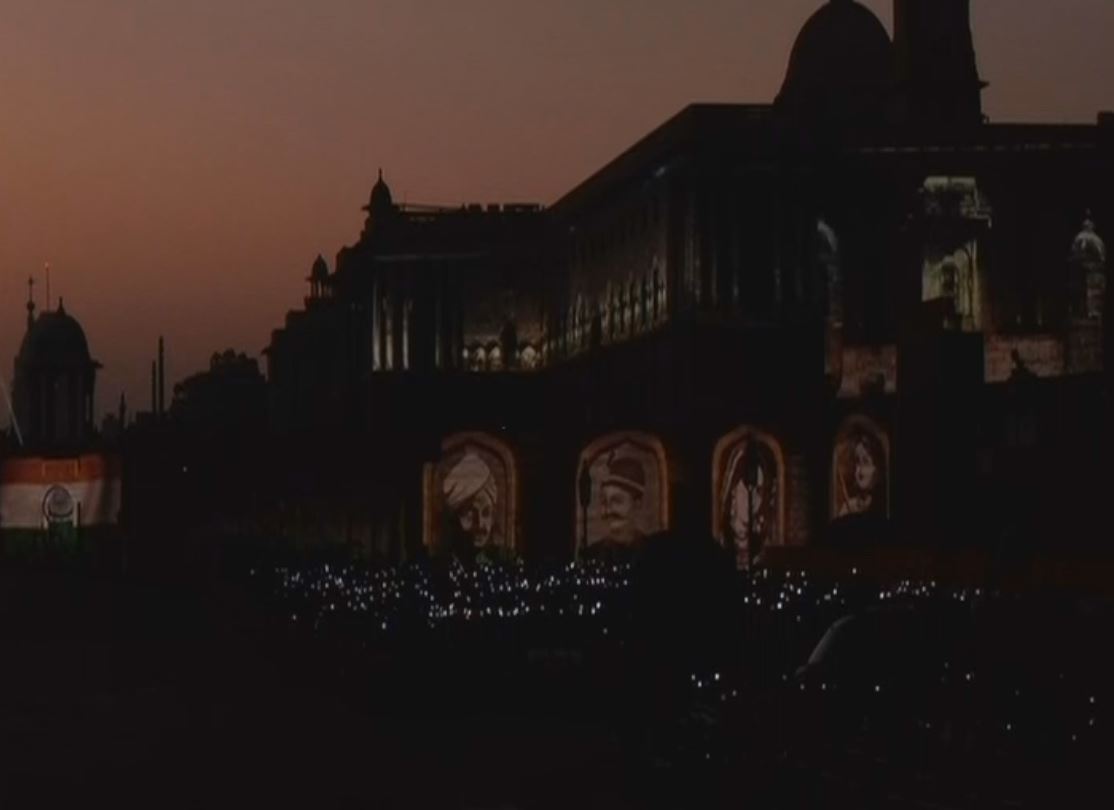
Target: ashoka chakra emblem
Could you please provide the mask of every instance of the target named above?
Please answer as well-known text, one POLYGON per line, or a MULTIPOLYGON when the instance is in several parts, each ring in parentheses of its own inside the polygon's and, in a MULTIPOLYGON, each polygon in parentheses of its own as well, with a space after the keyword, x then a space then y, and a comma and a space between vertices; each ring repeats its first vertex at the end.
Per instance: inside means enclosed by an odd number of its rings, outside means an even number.
POLYGON ((49 523, 67 522, 71 521, 75 510, 75 502, 73 496, 64 486, 54 485, 46 493, 43 503, 43 513, 49 523))

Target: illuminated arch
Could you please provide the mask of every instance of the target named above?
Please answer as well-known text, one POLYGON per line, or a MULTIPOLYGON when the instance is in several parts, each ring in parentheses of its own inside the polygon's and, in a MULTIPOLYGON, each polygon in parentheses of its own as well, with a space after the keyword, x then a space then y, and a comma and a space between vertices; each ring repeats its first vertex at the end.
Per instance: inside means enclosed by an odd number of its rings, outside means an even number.
POLYGON ((488 344, 487 351, 487 370, 494 371, 500 371, 504 370, 504 359, 502 349, 498 342, 494 341, 488 344))
POLYGON ((733 480, 737 475, 736 466, 739 460, 738 455, 746 444, 752 442, 764 449, 772 460, 775 468, 771 488, 775 488, 773 504, 766 507, 774 519, 774 525, 764 545, 780 546, 785 544, 787 515, 786 468, 784 454, 779 441, 771 434, 749 425, 743 425, 721 437, 716 443, 712 460, 712 532, 717 541, 726 546, 734 540, 728 536, 727 522, 729 490, 733 488, 733 480))
POLYGON ((526 343, 519 352, 519 365, 524 370, 535 370, 541 365, 541 355, 538 349, 532 343, 526 343))
POLYGON ((883 497, 881 503, 881 514, 885 517, 890 517, 892 483, 890 442, 886 431, 875 421, 864 415, 852 415, 845 420, 837 432, 832 446, 830 492, 830 517, 834 520, 850 513, 844 508, 848 501, 848 492, 847 471, 840 468, 846 467, 848 462, 844 457, 850 440, 857 436, 867 436, 876 446, 877 450, 881 455, 881 484, 883 491, 883 497))
POLYGON ((468 370, 473 371, 484 371, 487 367, 487 355, 486 350, 483 345, 476 344, 470 350, 466 350, 468 361, 468 370))
POLYGON ((425 465, 423 487, 423 544, 434 554, 444 551, 442 521, 448 505, 443 485, 447 477, 464 456, 470 453, 480 459, 490 470, 498 496, 496 513, 498 522, 495 527, 500 541, 496 545, 510 556, 518 553, 518 515, 519 499, 516 457, 510 446, 498 438, 482 432, 461 432, 448 437, 442 443, 441 455, 437 462, 425 465))
POLYGON ((666 451, 660 439, 650 434, 634 431, 617 431, 597 438, 584 447, 579 456, 574 479, 575 554, 579 557, 583 548, 588 546, 592 535, 593 523, 597 522, 597 501, 601 485, 600 476, 601 466, 606 465, 612 452, 643 462, 644 473, 646 461, 652 461, 655 475, 646 482, 646 494, 656 494, 657 505, 641 515, 647 534, 668 529, 671 523, 670 504, 670 485, 666 451), (581 476, 586 470, 592 483, 591 498, 586 514, 581 499, 581 476))

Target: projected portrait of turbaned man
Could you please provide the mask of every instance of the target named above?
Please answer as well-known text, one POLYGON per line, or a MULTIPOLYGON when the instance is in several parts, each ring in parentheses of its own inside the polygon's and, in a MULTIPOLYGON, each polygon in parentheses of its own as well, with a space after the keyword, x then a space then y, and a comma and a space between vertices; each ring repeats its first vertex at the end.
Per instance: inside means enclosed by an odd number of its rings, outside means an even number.
POLYGON ((505 554, 500 528, 497 524, 498 488, 496 480, 487 462, 474 452, 469 451, 449 470, 442 483, 444 511, 442 524, 445 547, 452 554, 465 561, 502 559, 505 554))
POLYGON ((598 508, 606 533, 589 541, 586 553, 590 558, 611 558, 622 557, 639 547, 645 535, 641 525, 646 492, 646 474, 642 463, 638 459, 612 454, 608 457, 597 495, 599 499, 598 508))

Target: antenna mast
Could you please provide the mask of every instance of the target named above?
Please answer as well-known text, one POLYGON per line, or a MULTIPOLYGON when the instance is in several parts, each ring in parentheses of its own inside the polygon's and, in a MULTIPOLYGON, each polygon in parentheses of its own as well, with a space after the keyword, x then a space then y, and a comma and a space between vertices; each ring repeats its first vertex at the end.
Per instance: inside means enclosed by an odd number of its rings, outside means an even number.
POLYGON ((10 419, 20 446, 22 448, 25 444, 12 403, 7 387, 3 380, 2 376, 0 376, 0 390, 2 390, 5 402, 9 411, 10 419))

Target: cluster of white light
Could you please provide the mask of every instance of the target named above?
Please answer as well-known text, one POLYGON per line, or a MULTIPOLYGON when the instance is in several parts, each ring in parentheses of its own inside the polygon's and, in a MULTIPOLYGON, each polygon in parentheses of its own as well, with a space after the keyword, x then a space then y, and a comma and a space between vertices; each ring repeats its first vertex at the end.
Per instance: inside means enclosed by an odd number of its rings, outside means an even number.
MULTIPOLYGON (((519 562, 466 568, 456 563, 438 574, 420 565, 376 570, 331 566, 275 569, 278 594, 291 620, 318 628, 331 624, 361 634, 391 631, 414 626, 402 620, 407 611, 415 611, 427 628, 436 629, 485 622, 519 622, 535 616, 574 622, 580 639, 607 637, 610 642, 621 642, 624 600, 632 579, 631 566, 582 561, 538 573, 519 562)), ((856 571, 846 583, 813 584, 804 571, 775 574, 764 570, 741 576, 740 584, 746 620, 768 621, 773 628, 807 619, 813 629, 822 628, 852 609, 896 602, 964 602, 999 597, 980 588, 947 588, 934 581, 905 580, 877 589, 863 588, 856 571)), ((726 702, 738 699, 743 691, 737 679, 722 672, 692 673, 691 686, 705 700, 726 702)), ((1011 740, 1026 727, 1026 700, 1040 700, 1032 690, 1005 686, 1000 694, 1012 696, 1012 708, 1002 714, 997 726, 1011 740)), ((1087 692, 1069 736, 1073 744, 1092 737, 1099 728, 1099 695, 1087 692)), ((956 667, 945 661, 939 681, 952 689, 987 690, 974 667, 956 667)), ((888 701, 895 692, 882 680, 867 685, 866 694, 888 701)), ((818 684, 794 683, 794 692, 814 689, 830 695, 838 685, 826 681, 818 684)), ((927 731, 941 725, 921 717, 916 724, 927 731)), ((1061 690, 1073 687, 1060 673, 1061 690)), ((782 682, 789 682, 792 675, 782 674, 782 682)))
MULTIPOLYGON (((582 617, 599 621, 607 614, 611 598, 626 591, 630 583, 630 566, 591 562, 571 564, 540 576, 531 576, 521 561, 504 565, 485 565, 468 568, 453 562, 444 576, 436 577, 428 568, 415 565, 369 571, 351 566, 322 566, 303 569, 275 568, 277 595, 293 621, 309 619, 315 629, 327 623, 338 624, 352 623, 383 631, 399 627, 404 612, 416 610, 430 629, 456 621, 511 620, 535 616, 582 617)), ((604 626, 599 631, 608 634, 604 626)))

